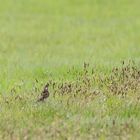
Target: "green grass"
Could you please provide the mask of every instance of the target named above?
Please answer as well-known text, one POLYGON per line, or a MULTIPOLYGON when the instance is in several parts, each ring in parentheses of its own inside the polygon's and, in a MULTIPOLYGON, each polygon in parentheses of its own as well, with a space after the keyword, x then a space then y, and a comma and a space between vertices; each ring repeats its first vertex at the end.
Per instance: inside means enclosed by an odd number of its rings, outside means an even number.
MULTIPOLYGON (((69 81, 74 81, 77 75, 75 71, 80 72, 84 62, 88 62, 92 67, 96 68, 96 72, 100 74, 109 74, 110 70, 115 66, 119 66, 122 60, 127 61, 132 58, 138 66, 140 63, 140 35, 139 0, 119 0, 115 1, 109 0, 48 0, 3 0, 0 5, 0 139, 88 139, 140 139, 139 133, 140 129, 140 110, 139 94, 130 94, 125 97, 117 96, 108 93, 104 90, 105 94, 101 94, 91 99, 84 100, 84 97, 71 98, 71 95, 51 97, 45 103, 39 104, 35 102, 43 87, 49 79, 60 82, 69 81), (74 66, 76 68, 69 74, 66 72, 74 66), (38 91, 35 91, 34 87, 38 87, 38 91), (34 82, 37 78, 39 83, 34 82), (15 89, 14 93, 10 90, 15 89), (20 98, 15 99, 16 95, 20 98)), ((51 88, 51 93, 55 92, 51 88)))

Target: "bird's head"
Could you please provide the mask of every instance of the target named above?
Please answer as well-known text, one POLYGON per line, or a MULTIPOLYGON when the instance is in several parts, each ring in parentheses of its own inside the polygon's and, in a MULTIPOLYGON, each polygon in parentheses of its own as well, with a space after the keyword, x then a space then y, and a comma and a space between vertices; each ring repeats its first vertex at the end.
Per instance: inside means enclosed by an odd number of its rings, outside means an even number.
POLYGON ((45 86, 45 87, 49 87, 49 83, 48 82, 45 86))
POLYGON ((44 90, 48 90, 49 84, 50 83, 47 83, 44 88, 44 90))

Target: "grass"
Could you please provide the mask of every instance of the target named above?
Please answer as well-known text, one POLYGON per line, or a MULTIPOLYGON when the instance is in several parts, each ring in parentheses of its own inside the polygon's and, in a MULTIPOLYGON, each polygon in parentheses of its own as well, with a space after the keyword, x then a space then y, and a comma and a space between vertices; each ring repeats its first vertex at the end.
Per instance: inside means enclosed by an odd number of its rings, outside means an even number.
MULTIPOLYGON (((132 1, 128 0, 107 1, 103 0, 66 0, 68 1, 61 0, 57 1, 45 0, 36 1, 38 0, 6 0, 1 2, 0 9, 0 139, 102 139, 139 139, 140 124, 140 114, 139 89, 136 91, 130 89, 124 95, 118 94, 118 90, 111 91, 110 80, 102 88, 102 82, 98 81, 102 75, 105 78, 111 75, 111 71, 113 67, 117 67, 121 68, 121 62, 123 59, 126 63, 130 60, 134 60, 139 72, 140 56, 140 50, 139 43, 140 34, 139 27, 140 29, 139 6, 140 2, 137 0, 132 1), (62 89, 56 87, 53 89, 51 84, 50 89, 51 95, 45 103, 36 103, 36 99, 42 90, 43 86, 49 81, 56 82, 57 85, 73 83, 75 85, 79 73, 84 73, 83 68, 84 61, 90 64, 89 72, 93 67, 97 80, 94 84, 93 80, 91 84, 88 88, 83 83, 81 78, 77 85, 87 88, 86 95, 79 92, 75 98, 74 91, 67 94, 62 95, 62 89), (95 94, 91 95, 90 92, 91 89, 95 90, 95 94), (53 95, 56 89, 56 96, 53 95), (70 70, 70 73, 66 73, 70 70)), ((134 78, 130 76, 128 81, 132 84, 134 82, 139 83, 138 79, 134 78)), ((119 81, 117 89, 123 84, 119 81)), ((91 72, 87 77, 91 77, 91 72)))

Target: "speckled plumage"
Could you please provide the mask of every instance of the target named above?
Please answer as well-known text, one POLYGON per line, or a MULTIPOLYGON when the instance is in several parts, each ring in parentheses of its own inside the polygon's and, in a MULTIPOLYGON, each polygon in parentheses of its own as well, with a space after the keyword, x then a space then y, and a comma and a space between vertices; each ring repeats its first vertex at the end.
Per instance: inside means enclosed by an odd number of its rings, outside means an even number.
POLYGON ((37 100, 38 102, 43 101, 49 97, 49 93, 48 88, 49 84, 47 84, 44 88, 44 89, 41 94, 41 97, 37 100))

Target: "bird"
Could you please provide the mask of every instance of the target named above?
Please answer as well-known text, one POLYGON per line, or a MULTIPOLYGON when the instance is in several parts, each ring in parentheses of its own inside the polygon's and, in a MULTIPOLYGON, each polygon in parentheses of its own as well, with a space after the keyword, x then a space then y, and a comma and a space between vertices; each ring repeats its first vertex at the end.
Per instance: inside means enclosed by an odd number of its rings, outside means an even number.
POLYGON ((49 92, 48 90, 49 84, 47 83, 44 88, 41 94, 41 97, 36 101, 39 102, 43 101, 48 98, 50 93, 49 92))

